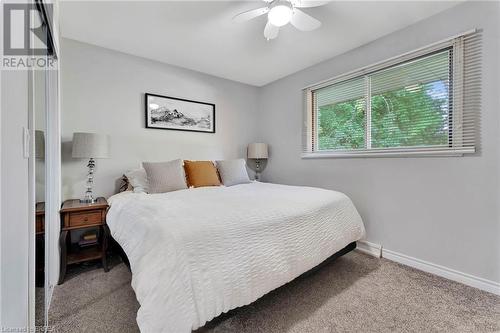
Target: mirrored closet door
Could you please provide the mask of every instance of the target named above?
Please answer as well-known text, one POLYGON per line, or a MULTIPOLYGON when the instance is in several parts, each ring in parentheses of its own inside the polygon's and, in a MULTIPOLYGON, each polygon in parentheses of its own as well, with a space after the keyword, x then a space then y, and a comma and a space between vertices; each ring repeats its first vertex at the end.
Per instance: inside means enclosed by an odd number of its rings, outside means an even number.
POLYGON ((35 139, 34 146, 34 163, 35 185, 34 189, 35 195, 35 295, 35 323, 36 327, 45 326, 45 261, 45 250, 46 239, 45 228, 46 170, 46 156, 45 152, 46 130, 46 118, 47 114, 46 105, 46 72, 43 70, 35 70, 33 73, 33 87, 34 135, 35 139))
POLYGON ((45 62, 51 66, 32 68, 30 75, 31 86, 30 103, 32 112, 31 121, 33 152, 31 156, 31 164, 33 168, 34 180, 33 192, 35 209, 34 244, 34 257, 32 269, 34 269, 34 298, 34 314, 31 318, 31 322, 37 327, 37 331, 43 331, 42 327, 50 327, 48 320, 48 307, 54 285, 57 280, 58 237, 60 200, 59 195, 60 145, 58 139, 59 135, 58 84, 58 71, 57 54, 52 32, 53 7, 44 2, 35 1, 37 11, 32 12, 31 20, 39 20, 41 31, 39 45, 48 47, 45 55, 37 55, 37 58, 45 58, 45 62))

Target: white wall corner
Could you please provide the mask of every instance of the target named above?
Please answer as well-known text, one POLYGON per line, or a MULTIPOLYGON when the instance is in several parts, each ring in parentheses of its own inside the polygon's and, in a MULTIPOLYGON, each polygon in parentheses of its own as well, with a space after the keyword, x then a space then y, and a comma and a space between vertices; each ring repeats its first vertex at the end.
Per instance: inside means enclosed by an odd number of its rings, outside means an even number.
POLYGON ((364 240, 359 240, 361 241, 357 241, 357 245, 356 250, 365 254, 379 258, 382 256, 382 246, 379 244, 372 243, 364 240))
POLYGON ((452 269, 439 265, 428 262, 393 251, 384 248, 382 252, 382 257, 395 262, 445 278, 457 282, 485 291, 498 295, 500 295, 500 283, 475 276, 452 269))

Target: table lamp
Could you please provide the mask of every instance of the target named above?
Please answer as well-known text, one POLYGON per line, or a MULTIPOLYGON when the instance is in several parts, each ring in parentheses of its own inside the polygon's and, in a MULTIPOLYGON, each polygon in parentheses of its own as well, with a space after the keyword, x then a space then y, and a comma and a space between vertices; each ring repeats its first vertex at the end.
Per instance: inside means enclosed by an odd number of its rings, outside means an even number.
POLYGON ((88 167, 86 190, 84 198, 79 201, 83 203, 94 203, 95 199, 92 192, 95 164, 95 159, 100 158, 109 158, 109 139, 108 135, 92 133, 80 133, 73 133, 72 158, 89 158, 88 167))
POLYGON ((256 164, 256 170, 255 180, 259 181, 260 177, 260 166, 261 160, 269 158, 268 157, 268 145, 264 143, 252 143, 248 145, 247 153, 247 157, 250 159, 254 159, 256 164))

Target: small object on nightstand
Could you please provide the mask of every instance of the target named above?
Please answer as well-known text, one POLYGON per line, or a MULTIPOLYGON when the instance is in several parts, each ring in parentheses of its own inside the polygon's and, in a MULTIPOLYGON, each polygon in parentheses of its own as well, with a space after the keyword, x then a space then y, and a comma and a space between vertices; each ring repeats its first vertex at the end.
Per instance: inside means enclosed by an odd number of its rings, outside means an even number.
POLYGON ((61 254, 59 284, 63 283, 66 272, 67 265, 98 259, 101 259, 102 265, 105 272, 108 271, 106 256, 108 241, 109 230, 106 224, 106 214, 109 206, 105 198, 97 198, 94 203, 81 203, 79 199, 68 200, 63 203, 61 211, 61 232, 59 242, 61 254), (75 244, 71 244, 71 237, 67 237, 71 232, 77 230, 84 231, 79 241, 75 244))
POLYGON ((98 244, 98 231, 96 230, 90 230, 92 231, 85 232, 85 233, 81 235, 79 242, 78 240, 78 245, 79 247, 83 247, 90 246, 98 244))

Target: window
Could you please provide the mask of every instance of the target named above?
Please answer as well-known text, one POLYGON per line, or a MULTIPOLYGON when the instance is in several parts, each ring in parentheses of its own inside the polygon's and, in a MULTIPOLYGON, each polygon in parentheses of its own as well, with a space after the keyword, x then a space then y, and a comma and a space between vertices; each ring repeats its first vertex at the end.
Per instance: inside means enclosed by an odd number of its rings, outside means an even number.
POLYGON ((469 33, 348 74, 304 89, 306 105, 303 157, 393 155, 459 155, 475 152, 474 125, 479 106, 480 88, 480 37, 478 33, 469 33))

